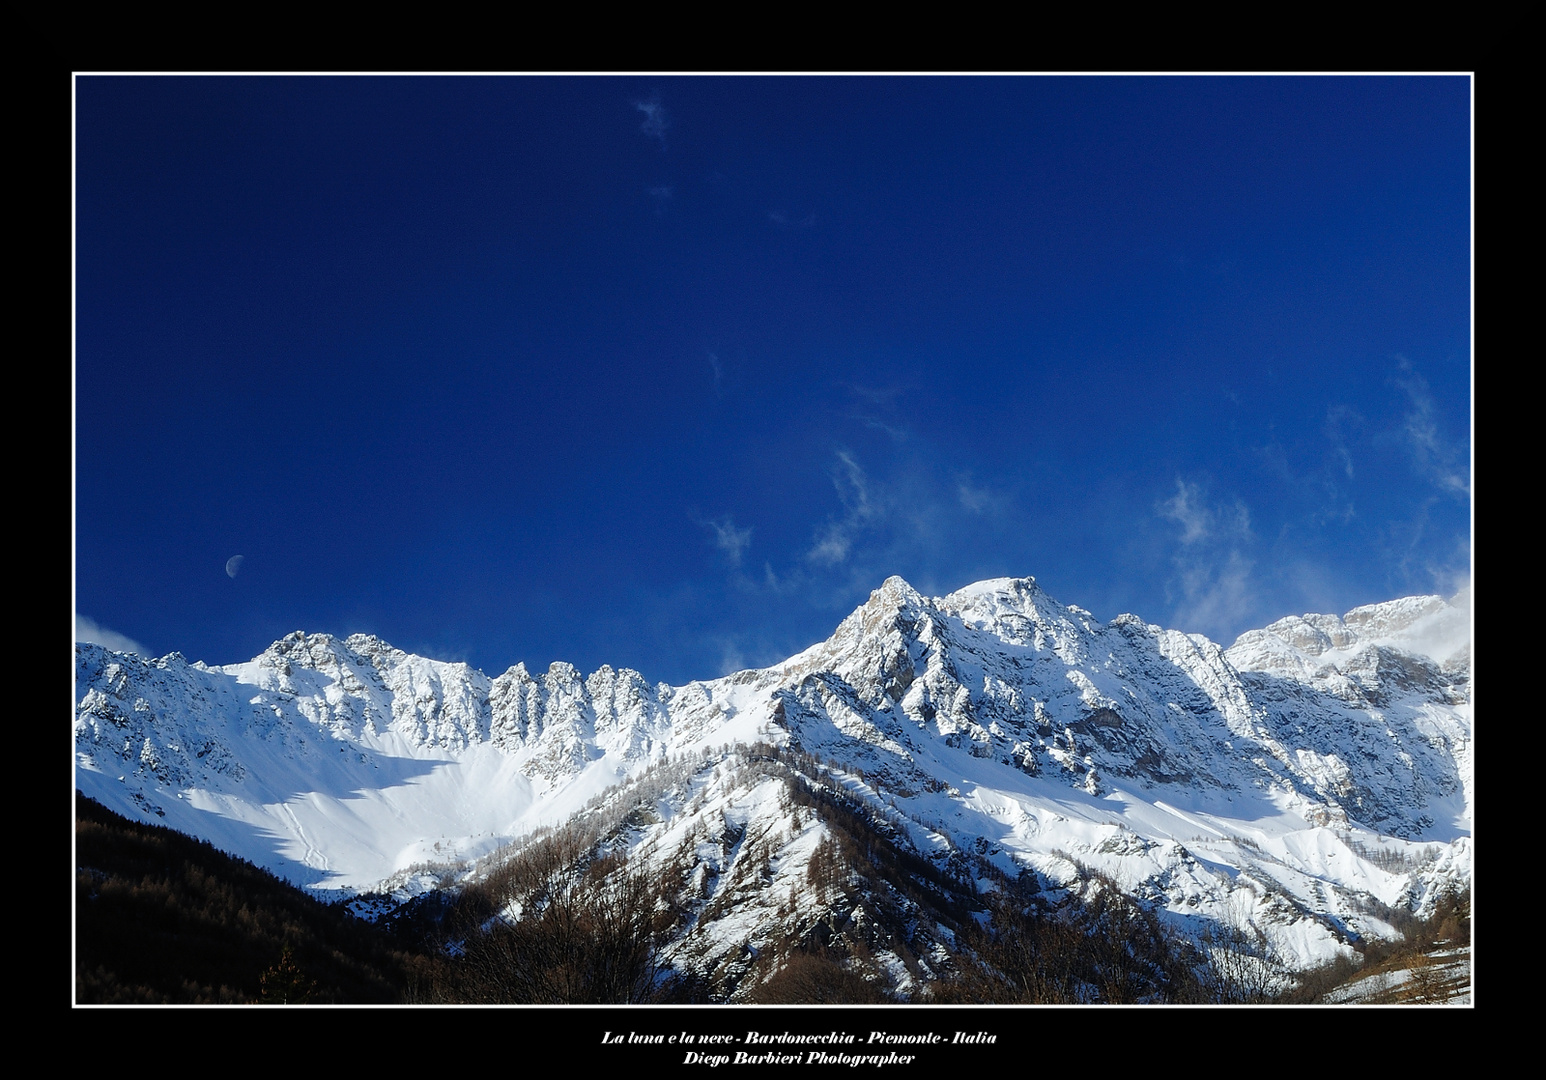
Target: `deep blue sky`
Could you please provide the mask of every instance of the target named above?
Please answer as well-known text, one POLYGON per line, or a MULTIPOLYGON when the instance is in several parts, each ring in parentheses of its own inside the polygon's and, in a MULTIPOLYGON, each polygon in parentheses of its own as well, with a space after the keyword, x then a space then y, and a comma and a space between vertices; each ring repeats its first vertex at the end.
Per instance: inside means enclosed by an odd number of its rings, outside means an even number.
POLYGON ((76 612, 154 652, 234 663, 292 630, 375 633, 402 648, 499 672, 514 662, 628 666, 674 683, 777 660, 821 638, 890 573, 936 595, 986 576, 1034 575, 1051 594, 1108 619, 1124 611, 1223 641, 1288 613, 1334 611, 1414 592, 1453 592, 1470 574, 1469 80, 1462 78, 277 78, 83 77, 76 81, 76 612))

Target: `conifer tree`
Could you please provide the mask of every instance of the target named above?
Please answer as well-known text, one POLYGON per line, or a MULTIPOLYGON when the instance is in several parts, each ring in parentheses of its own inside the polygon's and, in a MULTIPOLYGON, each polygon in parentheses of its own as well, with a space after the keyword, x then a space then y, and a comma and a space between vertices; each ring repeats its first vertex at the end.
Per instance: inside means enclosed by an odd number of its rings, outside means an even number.
POLYGON ((317 984, 302 971, 295 961, 290 947, 286 945, 278 962, 264 972, 260 978, 260 1004, 309 1004, 317 989, 317 984))

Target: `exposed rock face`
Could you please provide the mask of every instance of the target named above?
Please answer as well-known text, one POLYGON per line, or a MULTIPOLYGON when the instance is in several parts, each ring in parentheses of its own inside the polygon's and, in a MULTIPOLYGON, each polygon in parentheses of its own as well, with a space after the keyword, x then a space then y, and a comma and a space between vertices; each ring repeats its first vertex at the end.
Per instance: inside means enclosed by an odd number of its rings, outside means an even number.
MULTIPOLYGON (((1033 869, 1050 880, 1097 868, 1177 918, 1275 925, 1284 950, 1304 963, 1326 955, 1360 924, 1359 897, 1419 905, 1438 887, 1468 879, 1471 788, 1469 610, 1438 597, 1414 597, 1331 615, 1292 616, 1242 636, 1230 649, 1123 614, 1108 623, 1050 598, 1030 578, 983 581, 941 598, 925 598, 894 576, 821 642, 779 665, 679 687, 649 684, 637 671, 604 667, 587 677, 563 662, 535 676, 521 663, 493 679, 469 667, 412 656, 369 636, 289 635, 250 662, 215 669, 172 655, 153 661, 79 644, 75 725, 78 786, 124 814, 156 817, 308 883, 360 889, 421 864, 469 859, 538 824, 560 822, 603 787, 674 756, 760 740, 801 750, 849 772, 856 793, 916 820, 918 850, 987 852, 1007 869, 1033 869)), ((687 803, 661 806, 658 829, 679 829, 687 803)))

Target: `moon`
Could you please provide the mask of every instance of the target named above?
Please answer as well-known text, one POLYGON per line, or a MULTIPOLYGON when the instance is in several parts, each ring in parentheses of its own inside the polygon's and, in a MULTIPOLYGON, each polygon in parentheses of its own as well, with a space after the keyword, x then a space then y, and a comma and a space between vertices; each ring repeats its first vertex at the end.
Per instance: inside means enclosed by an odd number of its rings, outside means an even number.
POLYGON ((241 567, 245 557, 239 554, 231 557, 225 564, 225 571, 230 578, 235 578, 241 567))

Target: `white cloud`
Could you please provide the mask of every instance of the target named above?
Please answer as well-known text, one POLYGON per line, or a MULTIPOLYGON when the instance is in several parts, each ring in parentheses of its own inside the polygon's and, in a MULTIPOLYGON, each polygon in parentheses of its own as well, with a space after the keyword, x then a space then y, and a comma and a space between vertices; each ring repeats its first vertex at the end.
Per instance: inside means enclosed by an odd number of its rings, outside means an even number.
POLYGON ((752 530, 749 526, 743 529, 737 528, 732 518, 727 518, 721 521, 712 520, 702 523, 713 532, 715 545, 724 553, 732 566, 739 566, 745 551, 750 545, 752 530))
POLYGON ((1362 425, 1363 419, 1355 410, 1341 404, 1328 407, 1326 418, 1323 425, 1323 432, 1328 440, 1346 478, 1350 480, 1354 478, 1354 468, 1352 456, 1345 437, 1345 430, 1362 425))
POLYGON ((1457 461, 1462 455, 1441 433, 1434 415, 1434 402, 1427 381, 1403 358, 1398 364, 1402 374, 1394 380, 1408 396, 1409 408, 1403 419, 1403 434, 1418 472, 1444 492, 1463 497, 1470 497, 1467 472, 1457 461))
POLYGON ((985 489, 974 488, 965 483, 958 483, 959 500, 964 508, 974 513, 980 513, 990 505, 991 497, 990 493, 985 489))
POLYGON ((1159 516, 1180 525, 1179 548, 1172 558, 1176 573, 1166 585, 1174 604, 1176 625, 1217 638, 1225 637, 1254 616, 1256 606, 1252 580, 1253 563, 1247 552, 1253 540, 1249 510, 1240 499, 1210 502, 1203 485, 1177 478, 1175 495, 1157 505, 1159 516))
POLYGON ((997 513, 1003 510, 1009 501, 1007 496, 986 486, 974 484, 969 474, 959 478, 956 483, 958 500, 962 508, 974 514, 980 515, 990 512, 997 513))
POLYGON ((1470 612, 1471 604, 1473 571, 1469 538, 1462 538, 1456 544, 1449 559, 1436 561, 1427 568, 1436 589, 1448 598, 1451 603, 1470 612))
POLYGON ((1176 610, 1176 620, 1184 629, 1195 629, 1214 637, 1227 636, 1231 627, 1236 627, 1256 616, 1256 606, 1251 579, 1253 563, 1238 550, 1231 550, 1219 557, 1178 564, 1182 600, 1176 610))
POLYGON ((867 415, 856 415, 851 418, 861 421, 866 427, 883 432, 895 442, 901 443, 908 440, 909 434, 905 428, 895 424, 889 423, 876 417, 867 415))
POLYGON ((1469 615, 1472 611, 1473 603, 1473 593, 1470 573, 1468 572, 1456 579, 1452 587, 1454 591, 1449 597, 1449 602, 1454 606, 1464 611, 1469 615))
POLYGON ((1183 544, 1190 544, 1207 537, 1210 532, 1211 521, 1206 509, 1201 503, 1199 490, 1196 486, 1177 479, 1177 495, 1159 505, 1161 516, 1182 524, 1183 530, 1180 539, 1183 544))
POLYGON ((872 496, 871 485, 863 469, 850 453, 845 450, 836 453, 837 464, 830 476, 845 509, 843 518, 828 523, 807 555, 808 560, 827 566, 833 566, 846 560, 859 533, 881 517, 882 510, 878 500, 872 496))
POLYGON ((843 384, 854 395, 872 406, 890 410, 895 409, 899 398, 904 396, 906 388, 899 386, 869 387, 849 383, 843 384))
POLYGON ((719 675, 723 676, 747 669, 749 665, 744 655, 734 641, 726 639, 722 644, 719 675))
POLYGON ((808 553, 808 558, 812 561, 828 566, 832 566, 845 560, 851 550, 852 542, 849 531, 843 523, 832 523, 808 553))
POLYGON ((852 514, 860 520, 865 520, 877 515, 880 509, 871 502, 867 476, 856 460, 846 451, 840 451, 836 454, 840 467, 833 475, 834 484, 852 514))
POLYGON ((1160 515, 1181 525, 1182 532, 1179 538, 1183 545, 1191 545, 1206 540, 1249 539, 1251 535, 1249 509, 1237 498, 1231 506, 1208 506, 1201 486, 1178 478, 1176 495, 1158 505, 1160 515))
POLYGON ((906 420, 900 416, 899 401, 907 392, 900 386, 874 388, 851 384, 841 383, 859 403, 860 411, 849 414, 849 418, 857 421, 872 429, 884 432, 895 442, 901 443, 909 440, 911 436, 906 420))
POLYGON ((133 639, 101 626, 89 617, 75 613, 75 641, 98 644, 113 651, 134 653, 148 658, 152 656, 151 652, 133 639))
POLYGON ((635 108, 644 114, 645 118, 641 124, 640 129, 645 135, 658 141, 663 149, 665 144, 665 133, 670 125, 669 117, 657 94, 647 101, 635 101, 635 108))

